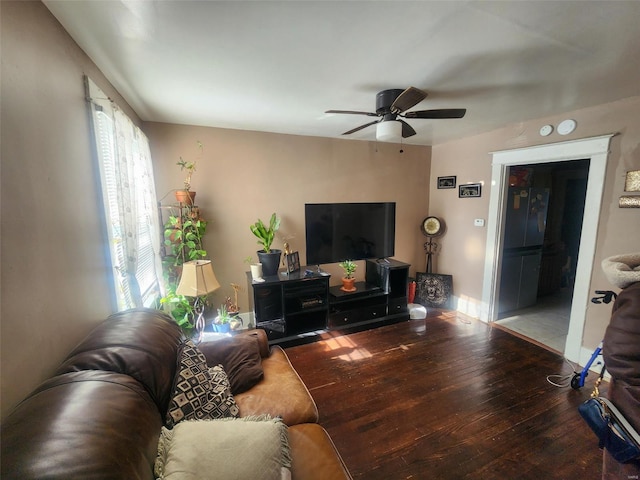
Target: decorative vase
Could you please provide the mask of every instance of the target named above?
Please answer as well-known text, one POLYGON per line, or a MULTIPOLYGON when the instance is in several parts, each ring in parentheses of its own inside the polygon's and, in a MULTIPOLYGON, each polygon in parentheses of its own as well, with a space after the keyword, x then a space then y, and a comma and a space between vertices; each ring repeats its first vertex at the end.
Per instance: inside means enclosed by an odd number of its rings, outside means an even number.
POLYGON ((251 264, 250 266, 252 278, 254 280, 261 279, 263 274, 262 266, 261 262, 256 264, 251 264))
POLYGON ((182 204, 193 205, 195 200, 196 192, 194 191, 180 190, 175 191, 175 197, 178 202, 182 204))
POLYGON ((257 252, 258 257, 262 266, 262 272, 265 277, 277 275, 280 262, 281 254, 281 250, 272 249, 269 253, 264 252, 264 250, 257 252))
POLYGON ((342 281, 343 286, 342 284, 341 290, 347 292, 353 292, 357 290, 355 286, 355 278, 344 278, 343 276, 342 281))
POLYGON ((229 325, 231 331, 235 331, 240 330, 243 326, 243 321, 241 317, 237 316, 236 316, 230 321, 229 325))

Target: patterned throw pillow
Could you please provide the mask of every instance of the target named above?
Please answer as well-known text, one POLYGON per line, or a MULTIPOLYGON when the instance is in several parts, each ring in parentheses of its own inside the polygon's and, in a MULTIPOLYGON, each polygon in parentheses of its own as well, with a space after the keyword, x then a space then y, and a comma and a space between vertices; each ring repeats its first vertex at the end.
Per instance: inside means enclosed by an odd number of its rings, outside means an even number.
POLYGON ((190 340, 183 344, 178 371, 174 384, 173 392, 166 419, 166 425, 169 429, 182 420, 189 419, 216 419, 228 417, 238 417, 239 410, 231 393, 229 381, 222 365, 208 367, 204 356, 190 340))

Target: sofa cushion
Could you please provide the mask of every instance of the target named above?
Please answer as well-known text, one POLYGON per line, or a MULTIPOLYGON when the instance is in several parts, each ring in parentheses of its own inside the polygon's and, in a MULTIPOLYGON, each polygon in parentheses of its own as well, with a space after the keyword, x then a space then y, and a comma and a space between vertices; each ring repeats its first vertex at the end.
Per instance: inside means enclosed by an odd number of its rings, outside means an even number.
POLYGON ((158 455, 155 466, 156 477, 164 480, 191 479, 205 480, 212 479, 246 479, 277 480, 290 478, 291 461, 286 426, 281 420, 265 416, 240 419, 226 419, 206 421, 183 421, 171 430, 163 427, 158 446, 158 455))
POLYGON ((166 417, 166 424, 169 429, 182 420, 199 419, 211 419, 238 416, 239 411, 232 394, 227 376, 222 366, 208 367, 205 357, 189 339, 180 348, 179 364, 173 388, 173 394, 166 417))
POLYGON ((318 411, 316 405, 307 388, 291 364, 284 350, 278 346, 272 346, 270 357, 261 359, 264 372, 264 379, 249 390, 234 396, 236 402, 240 410, 241 417, 265 414, 281 418, 289 426, 301 423, 316 423, 318 419, 318 411))
POLYGON ((255 336, 243 335, 236 335, 231 337, 227 337, 213 341, 200 343, 198 346, 205 356, 209 365, 222 364, 231 384, 231 390, 234 395, 249 390, 262 379, 264 374, 261 362, 261 358, 258 340, 255 336))
POLYGON ((162 418, 154 402, 142 385, 128 375, 95 370, 69 373, 51 378, 38 387, 32 394, 21 402, 2 422, 1 467, 0 477, 4 480, 44 479, 57 480, 99 478, 145 479, 153 480, 153 466, 157 453, 158 439, 162 425, 162 418))
POLYGON ((178 350, 184 338, 183 334, 172 318, 157 310, 151 309, 131 309, 112 315, 96 327, 69 355, 56 372, 56 375, 85 370, 102 370, 126 374, 134 378, 146 388, 164 417, 172 391, 171 386, 175 375, 178 350))

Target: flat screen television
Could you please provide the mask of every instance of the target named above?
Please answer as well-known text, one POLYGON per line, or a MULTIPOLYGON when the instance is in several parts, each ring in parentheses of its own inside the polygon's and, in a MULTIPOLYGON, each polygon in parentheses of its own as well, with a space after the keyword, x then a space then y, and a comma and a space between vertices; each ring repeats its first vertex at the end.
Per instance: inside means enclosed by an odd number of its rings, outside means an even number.
POLYGON ((395 220, 396 206, 395 202, 380 202, 376 203, 323 203, 305 204, 306 256, 308 265, 316 265, 340 262, 346 260, 360 260, 370 258, 386 258, 394 255, 395 243, 395 220))

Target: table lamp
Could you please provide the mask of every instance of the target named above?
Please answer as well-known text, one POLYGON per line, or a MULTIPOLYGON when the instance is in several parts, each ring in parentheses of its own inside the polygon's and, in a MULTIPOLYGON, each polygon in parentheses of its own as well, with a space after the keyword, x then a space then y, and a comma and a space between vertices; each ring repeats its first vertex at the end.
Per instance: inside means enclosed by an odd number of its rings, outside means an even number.
POLYGON ((194 307, 194 313, 196 317, 195 326, 198 335, 198 341, 201 341, 205 326, 204 311, 204 303, 201 298, 220 288, 220 285, 216 277, 210 260, 192 260, 194 261, 185 262, 182 267, 182 273, 179 284, 176 290, 177 294, 195 298, 194 307))

